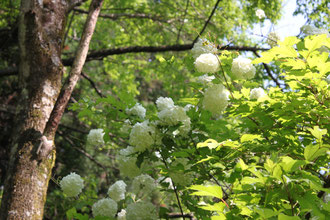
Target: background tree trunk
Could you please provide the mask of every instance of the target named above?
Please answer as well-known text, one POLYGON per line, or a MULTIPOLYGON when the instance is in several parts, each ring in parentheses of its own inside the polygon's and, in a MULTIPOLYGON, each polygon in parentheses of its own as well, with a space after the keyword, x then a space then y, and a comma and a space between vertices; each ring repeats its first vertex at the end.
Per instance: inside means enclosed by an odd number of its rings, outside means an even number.
POLYGON ((26 0, 21 2, 19 29, 20 63, 19 72, 19 80, 21 89, 20 102, 21 109, 17 109, 16 124, 16 128, 11 139, 12 144, 11 148, 10 161, 5 182, 5 188, 1 204, 0 219, 42 219, 44 206, 48 184, 55 159, 55 150, 45 158, 37 158, 36 152, 40 144, 40 139, 44 132, 44 130, 60 91, 63 69, 61 58, 61 49, 68 7, 67 1, 54 1, 26 0))

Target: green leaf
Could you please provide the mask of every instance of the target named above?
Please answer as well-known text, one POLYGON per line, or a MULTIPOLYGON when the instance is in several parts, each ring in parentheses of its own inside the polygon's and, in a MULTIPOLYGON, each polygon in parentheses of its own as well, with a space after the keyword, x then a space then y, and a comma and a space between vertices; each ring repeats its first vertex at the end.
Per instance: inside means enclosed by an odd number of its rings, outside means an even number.
POLYGON ((241 142, 242 143, 249 141, 260 140, 264 139, 260 136, 262 135, 248 134, 244 134, 241 138, 240 140, 241 142))
POLYGON ((320 129, 319 126, 314 126, 313 129, 309 128, 308 129, 314 137, 318 139, 319 140, 321 140, 323 135, 327 134, 327 129, 320 129))
POLYGON ((249 167, 250 166, 246 165, 244 161, 240 158, 239 161, 236 166, 242 170, 243 170, 243 171, 248 169, 249 167))
POLYGON ((221 202, 214 204, 213 205, 209 204, 201 206, 199 206, 200 208, 205 210, 212 211, 223 212, 224 208, 225 208, 225 204, 221 202))
POLYGON ((67 219, 73 219, 75 216, 76 213, 77 215, 76 208, 74 207, 70 209, 66 212, 67 219))
POLYGON ((278 211, 275 211, 271 209, 267 208, 255 208, 255 212, 257 212, 261 217, 265 219, 269 219, 270 217, 275 216, 278 214, 278 211))
POLYGON ((310 144, 312 145, 308 145, 305 149, 304 152, 304 156, 307 161, 312 161, 316 159, 318 157, 325 154, 328 150, 327 148, 320 148, 318 147, 320 146, 316 145, 310 144))
POLYGON ((285 172, 292 172, 296 171, 299 167, 305 164, 305 161, 299 160, 295 160, 288 156, 281 157, 282 161, 280 164, 285 172))
POLYGON ((299 220, 301 219, 297 216, 289 216, 282 213, 281 212, 278 216, 278 220, 299 220))
POLYGON ((182 98, 178 101, 179 103, 188 104, 197 105, 199 101, 199 98, 182 98))
POLYGON ((195 163, 197 164, 205 162, 215 158, 216 157, 207 156, 207 158, 205 158, 201 160, 200 160, 197 162, 195 163))
POLYGON ((227 219, 225 215, 221 213, 217 213, 220 215, 215 216, 211 216, 211 220, 226 220, 227 219))
POLYGON ((221 187, 216 185, 212 186, 193 185, 192 186, 188 188, 190 189, 198 191, 196 192, 191 193, 191 195, 208 196, 216 197, 220 199, 222 199, 223 195, 221 187))
POLYGON ((219 146, 221 146, 219 145, 221 144, 216 141, 212 139, 208 139, 204 142, 200 143, 197 144, 197 148, 208 147, 210 149, 214 149, 218 147, 219 146))

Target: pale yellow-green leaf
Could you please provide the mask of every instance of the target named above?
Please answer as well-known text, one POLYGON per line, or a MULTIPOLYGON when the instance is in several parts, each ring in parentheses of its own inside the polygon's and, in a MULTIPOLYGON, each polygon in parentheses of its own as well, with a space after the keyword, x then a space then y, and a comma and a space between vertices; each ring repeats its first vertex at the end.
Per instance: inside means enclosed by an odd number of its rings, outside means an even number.
POLYGON ((249 141, 262 140, 264 139, 260 136, 262 135, 249 134, 245 134, 241 136, 240 141, 242 143, 249 141))
POLYGON ((323 135, 327 134, 327 129, 320 129, 319 126, 314 126, 313 129, 309 128, 308 129, 314 137, 318 139, 319 140, 321 140, 323 135))
POLYGON ((208 196, 216 197, 220 199, 222 199, 223 194, 222 191, 221 187, 217 185, 209 186, 195 185, 193 185, 189 187, 189 189, 198 191, 196 192, 191 193, 191 195, 208 196))
POLYGON ((214 149, 216 148, 221 144, 216 141, 212 139, 208 139, 204 142, 202 142, 197 144, 197 148, 208 147, 210 149, 214 149))

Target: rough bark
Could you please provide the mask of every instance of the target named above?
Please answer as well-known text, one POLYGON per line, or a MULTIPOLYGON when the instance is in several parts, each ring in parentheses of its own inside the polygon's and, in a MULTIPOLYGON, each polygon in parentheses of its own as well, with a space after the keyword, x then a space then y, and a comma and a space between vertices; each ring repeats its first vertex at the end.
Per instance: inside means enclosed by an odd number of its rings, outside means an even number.
POLYGON ((42 219, 44 206, 48 184, 55 159, 55 150, 45 158, 38 159, 36 152, 39 145, 47 122, 49 118, 61 88, 61 83, 63 66, 61 62, 61 48, 67 10, 68 6, 66 1, 56 0, 55 1, 29 0, 21 1, 19 28, 19 39, 20 55, 19 78, 21 90, 19 108, 17 111, 15 130, 11 138, 11 143, 10 161, 5 182, 5 186, 0 211, 0 219, 42 219))

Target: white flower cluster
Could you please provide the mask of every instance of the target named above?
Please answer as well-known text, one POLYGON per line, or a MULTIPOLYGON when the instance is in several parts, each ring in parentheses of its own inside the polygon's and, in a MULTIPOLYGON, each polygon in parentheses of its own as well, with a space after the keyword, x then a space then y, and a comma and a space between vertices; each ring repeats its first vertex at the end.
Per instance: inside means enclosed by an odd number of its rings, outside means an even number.
POLYGON ((262 19, 266 17, 265 12, 261 9, 257 9, 256 12, 256 16, 260 19, 262 19))
POLYGON ((136 203, 132 203, 127 206, 126 211, 126 219, 129 220, 154 220, 158 219, 156 208, 152 203, 148 202, 138 202, 136 203))
POLYGON ((205 75, 200 76, 197 78, 197 82, 202 83, 200 84, 206 85, 210 84, 212 81, 213 80, 215 79, 215 76, 210 76, 207 74, 203 74, 205 75))
POLYGON ((198 57, 197 58, 194 63, 195 66, 198 71, 204 73, 214 73, 218 71, 220 66, 219 61, 217 57, 218 56, 211 53, 204 53, 206 54, 202 54, 198 57))
POLYGON ((330 35, 328 31, 329 30, 324 29, 320 29, 316 27, 309 25, 305 25, 301 27, 301 32, 305 34, 306 36, 313 35, 317 35, 326 34, 328 38, 329 36, 330 38, 330 35))
POLYGON ((143 119, 143 117, 144 119, 146 114, 146 110, 140 103, 136 103, 134 107, 131 108, 126 110, 127 113, 130 114, 135 115, 143 119))
POLYGON ((185 158, 178 158, 170 165, 173 167, 175 167, 179 165, 180 163, 184 168, 184 170, 173 170, 169 172, 169 175, 170 177, 176 185, 186 186, 191 184, 194 178, 194 173, 192 172, 185 172, 190 169, 192 165, 190 163, 189 165, 189 160, 185 158))
POLYGON ((62 190, 66 195, 70 197, 74 197, 81 193, 84 186, 84 182, 82 178, 77 174, 73 172, 63 178, 62 179, 59 184, 60 184, 62 190))
POLYGON ((217 54, 218 52, 216 45, 215 45, 207 40, 208 39, 203 39, 199 38, 197 42, 194 45, 191 51, 195 59, 201 55, 202 54, 208 53, 217 54))
POLYGON ((117 220, 126 220, 126 211, 127 210, 123 209, 117 214, 117 220))
POLYGON ((136 123, 133 127, 130 134, 129 141, 130 144, 135 147, 135 151, 143 152, 144 151, 152 146, 155 142, 155 128, 152 126, 150 126, 148 121, 144 121, 143 123, 136 123))
POLYGON ((191 123, 190 119, 186 114, 186 113, 185 109, 179 106, 174 105, 174 103, 171 98, 169 98, 159 97, 156 102, 157 106, 160 111, 158 112, 158 116, 160 120, 160 124, 173 126, 182 123, 182 124, 176 133, 179 133, 183 135, 187 134, 190 130, 190 127, 191 123))
POLYGON ((108 190, 108 196, 115 201, 118 202, 124 199, 125 199, 126 187, 127 186, 124 181, 120 180, 118 181, 116 181, 113 185, 112 184, 108 190))
POLYGON ((174 103, 172 99, 167 97, 166 98, 162 97, 159 97, 156 101, 157 108, 161 111, 168 108, 172 108, 174 107, 174 103))
POLYGON ((210 111, 214 116, 218 116, 219 115, 224 111, 228 104, 229 97, 229 93, 222 84, 214 84, 206 89, 205 94, 204 92, 203 106, 206 110, 210 111))
POLYGON ((232 74, 235 79, 250 79, 254 77, 256 70, 254 66, 252 64, 250 59, 240 56, 236 58, 235 58, 232 63, 232 69, 231 67, 232 74))
POLYGON ((250 91, 250 99, 258 99, 266 96, 266 94, 264 90, 265 89, 258 87, 260 88, 255 88, 250 91))
POLYGON ((95 203, 94 204, 92 207, 93 216, 96 217, 96 216, 113 217, 116 215, 118 206, 116 202, 113 200, 109 198, 104 198, 95 203))
POLYGON ((121 176, 122 175, 131 178, 133 178, 141 173, 141 171, 137 166, 136 164, 137 158, 135 155, 131 155, 134 153, 134 148, 130 146, 127 147, 127 148, 120 150, 118 155, 117 156, 118 164, 121 176))
POLYGON ((104 138, 103 140, 104 133, 103 129, 91 129, 87 137, 87 143, 93 146, 97 146, 105 144, 104 143, 104 138))
POLYGON ((270 32, 267 38, 267 44, 271 46, 271 47, 275 47, 278 43, 277 42, 281 40, 280 36, 275 32, 270 32))
POLYGON ((141 174, 143 175, 138 176, 133 179, 132 188, 132 192, 137 195, 141 192, 145 195, 147 195, 153 192, 157 187, 155 180, 150 176, 146 174, 141 174))

